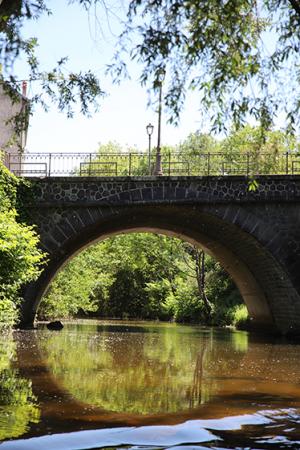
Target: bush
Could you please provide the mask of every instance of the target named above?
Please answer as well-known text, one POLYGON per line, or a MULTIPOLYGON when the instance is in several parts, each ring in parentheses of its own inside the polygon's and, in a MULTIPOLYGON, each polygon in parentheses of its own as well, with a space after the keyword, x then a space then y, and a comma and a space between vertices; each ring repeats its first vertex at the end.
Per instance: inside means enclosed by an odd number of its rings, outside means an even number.
POLYGON ((109 298, 106 306, 110 314, 111 314, 115 317, 123 317, 140 318, 145 317, 145 314, 148 301, 147 295, 144 289, 145 287, 145 280, 142 271, 138 269, 130 270, 125 268, 118 271, 115 277, 115 280, 111 286, 109 292, 109 298))
POLYGON ((19 293, 21 286, 34 280, 38 277, 41 271, 41 267, 45 259, 45 255, 39 250, 38 245, 39 240, 38 236, 32 227, 18 221, 18 215, 15 208, 17 192, 17 186, 19 182, 0 162, 0 322, 1 326, 12 326, 16 321, 18 316, 17 312, 17 308, 21 300, 19 293))
POLYGON ((232 324, 238 328, 243 328, 249 322, 249 318, 248 311, 246 305, 242 304, 243 305, 238 305, 233 309, 231 315, 232 319, 232 324))
POLYGON ((186 280, 178 279, 177 282, 176 291, 170 293, 166 300, 166 307, 169 313, 173 317, 176 322, 191 322, 198 323, 205 322, 205 313, 204 306, 203 302, 197 294, 194 284, 186 282, 186 280))
POLYGON ((73 317, 80 312, 86 313, 98 310, 94 298, 92 290, 95 283, 95 274, 90 270, 89 263, 81 255, 66 265, 64 269, 60 271, 51 284, 48 291, 42 300, 38 310, 38 318, 44 320, 59 318, 73 317))
POLYGON ((1 298, 0 296, 0 332, 4 328, 10 327, 14 325, 16 322, 18 318, 18 312, 16 304, 11 300, 2 296, 1 298))

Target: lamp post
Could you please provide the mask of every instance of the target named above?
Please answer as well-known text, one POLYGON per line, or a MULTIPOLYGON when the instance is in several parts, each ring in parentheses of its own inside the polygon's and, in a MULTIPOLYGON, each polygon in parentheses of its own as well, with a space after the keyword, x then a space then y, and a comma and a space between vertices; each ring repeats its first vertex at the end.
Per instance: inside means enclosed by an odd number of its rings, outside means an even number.
POLYGON ((148 135, 149 142, 148 147, 148 174, 151 175, 151 137, 153 132, 154 126, 150 123, 146 126, 146 130, 148 135))
POLYGON ((156 163, 154 173, 154 175, 158 176, 162 176, 163 174, 161 159, 161 127, 162 105, 162 87, 165 76, 165 71, 161 70, 158 76, 159 92, 158 114, 158 133, 157 144, 156 159, 156 163))

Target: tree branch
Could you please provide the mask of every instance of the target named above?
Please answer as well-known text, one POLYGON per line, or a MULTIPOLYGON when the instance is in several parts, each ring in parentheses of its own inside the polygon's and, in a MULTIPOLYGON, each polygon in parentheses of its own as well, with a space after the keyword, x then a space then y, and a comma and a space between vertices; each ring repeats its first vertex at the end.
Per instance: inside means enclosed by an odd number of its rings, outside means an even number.
POLYGON ((290 3, 295 12, 300 16, 300 2, 297 0, 289 0, 290 3))

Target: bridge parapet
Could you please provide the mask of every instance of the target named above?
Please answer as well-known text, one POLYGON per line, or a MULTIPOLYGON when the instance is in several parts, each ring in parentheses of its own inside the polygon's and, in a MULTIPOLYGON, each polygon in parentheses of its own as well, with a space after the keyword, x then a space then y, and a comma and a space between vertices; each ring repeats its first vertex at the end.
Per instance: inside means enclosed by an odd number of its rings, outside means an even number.
POLYGON ((155 203, 241 203, 289 201, 300 201, 300 176, 261 176, 256 178, 257 186, 254 191, 250 189, 248 177, 137 177, 111 177, 99 178, 87 177, 45 178, 32 181, 35 187, 35 194, 30 201, 42 207, 54 206, 83 205, 128 205, 144 203, 150 204, 155 203))

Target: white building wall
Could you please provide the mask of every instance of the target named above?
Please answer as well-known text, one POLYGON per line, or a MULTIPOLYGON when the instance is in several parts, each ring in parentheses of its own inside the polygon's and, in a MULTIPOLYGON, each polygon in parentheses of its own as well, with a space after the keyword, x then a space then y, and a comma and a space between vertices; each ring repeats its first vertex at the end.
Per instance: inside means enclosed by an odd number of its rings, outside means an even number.
MULTIPOLYGON (((0 150, 6 153, 6 157, 4 160, 6 163, 10 160, 17 163, 19 158, 18 157, 24 150, 26 143, 26 134, 27 130, 18 134, 15 131, 13 122, 9 122, 9 120, 18 114, 23 110, 25 114, 27 102, 25 98, 20 95, 20 101, 13 103, 12 99, 4 91, 0 83, 0 150)), ((16 164, 11 169, 17 169, 16 164)))

